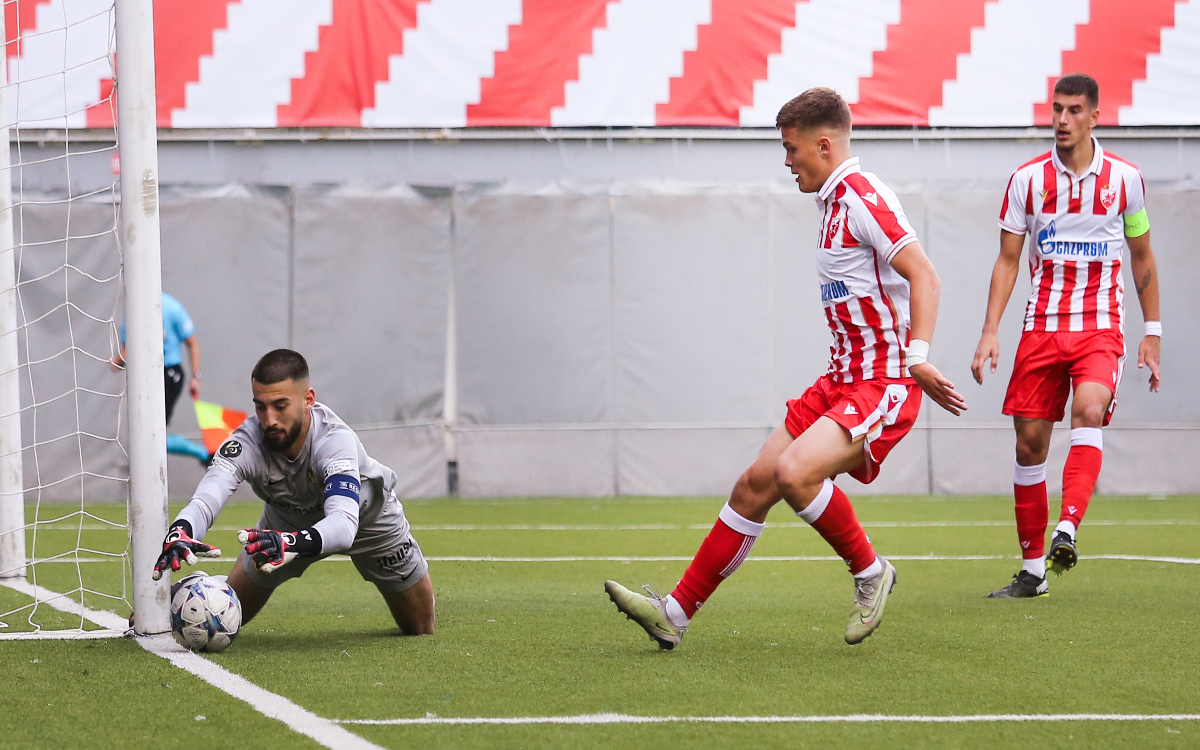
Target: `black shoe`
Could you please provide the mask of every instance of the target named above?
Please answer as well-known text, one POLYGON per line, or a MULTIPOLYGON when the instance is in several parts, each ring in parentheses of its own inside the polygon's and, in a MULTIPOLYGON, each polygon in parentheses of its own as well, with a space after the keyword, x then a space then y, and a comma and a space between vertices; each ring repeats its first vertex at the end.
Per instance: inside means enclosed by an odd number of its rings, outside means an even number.
POLYGON ((1025 570, 1023 570, 1013 576, 1013 581, 1005 587, 989 594, 989 598, 1027 598, 1049 596, 1047 578, 1039 578, 1025 570))
POLYGON ((1047 559, 1049 570, 1060 576, 1075 566, 1078 560, 1075 542, 1067 533, 1060 531, 1054 535, 1047 559))

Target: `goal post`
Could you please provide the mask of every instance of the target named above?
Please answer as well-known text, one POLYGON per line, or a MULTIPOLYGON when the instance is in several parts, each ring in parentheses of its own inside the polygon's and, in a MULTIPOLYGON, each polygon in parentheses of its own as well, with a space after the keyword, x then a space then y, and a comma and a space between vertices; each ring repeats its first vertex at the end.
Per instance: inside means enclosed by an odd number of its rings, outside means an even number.
POLYGON ((140 635, 169 632, 168 577, 156 582, 150 577, 168 524, 163 333, 161 303, 161 273, 157 133, 152 0, 115 0, 117 99, 117 127, 121 198, 119 241, 122 249, 125 285, 127 386, 129 423, 129 486, 128 517, 130 529, 134 631, 140 635))
MULTIPOLYGON (((26 575, 25 561, 26 557, 19 370, 16 270, 11 158, 11 129, 5 118, 0 145, 0 578, 24 579, 26 575)), ((8 112, 8 65, 0 65, 0 113, 8 112)), ((0 39, 6 39, 5 14, 0 14, 0 39)))

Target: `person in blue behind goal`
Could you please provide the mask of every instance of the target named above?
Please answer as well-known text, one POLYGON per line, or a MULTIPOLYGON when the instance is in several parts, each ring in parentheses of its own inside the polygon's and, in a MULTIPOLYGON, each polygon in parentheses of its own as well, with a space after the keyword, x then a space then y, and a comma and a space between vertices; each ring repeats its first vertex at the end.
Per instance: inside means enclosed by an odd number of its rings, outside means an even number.
MULTIPOLYGON (((185 380, 181 348, 186 347, 188 351, 191 376, 188 380, 188 391, 193 400, 199 399, 201 387, 200 348, 192 318, 179 300, 164 292, 161 297, 163 328, 165 411, 166 423, 170 424, 174 408, 183 389, 185 380)), ((178 434, 167 434, 167 451, 174 454, 190 456, 206 465, 212 457, 203 446, 178 434)), ((110 360, 115 369, 123 368, 125 364, 125 327, 123 323, 119 331, 120 351, 110 360)))
POLYGON ((242 623, 250 622, 281 583, 301 576, 311 564, 337 552, 349 555, 361 576, 378 588, 402 632, 407 635, 433 634, 435 619, 434 593, 426 562, 394 491, 397 480, 394 471, 368 456, 358 436, 330 408, 316 401, 305 359, 295 351, 278 348, 261 357, 250 375, 255 412, 221 445, 189 504, 179 513, 166 536, 153 576, 157 580, 166 570, 180 571, 182 561, 194 566, 198 557, 217 557, 221 551, 201 541, 241 482, 248 482, 266 506, 257 527, 238 532, 244 547, 227 580, 242 602, 242 623))

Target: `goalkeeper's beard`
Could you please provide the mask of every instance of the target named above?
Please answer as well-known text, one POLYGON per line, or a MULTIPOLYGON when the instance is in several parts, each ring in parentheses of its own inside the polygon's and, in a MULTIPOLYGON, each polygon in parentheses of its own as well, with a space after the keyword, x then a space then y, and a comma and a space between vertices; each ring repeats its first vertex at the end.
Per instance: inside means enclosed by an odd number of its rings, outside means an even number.
POLYGON ((298 421, 285 434, 280 431, 270 431, 264 430, 263 436, 264 442, 269 449, 278 452, 284 452, 295 443, 298 438, 302 428, 302 421, 298 421))

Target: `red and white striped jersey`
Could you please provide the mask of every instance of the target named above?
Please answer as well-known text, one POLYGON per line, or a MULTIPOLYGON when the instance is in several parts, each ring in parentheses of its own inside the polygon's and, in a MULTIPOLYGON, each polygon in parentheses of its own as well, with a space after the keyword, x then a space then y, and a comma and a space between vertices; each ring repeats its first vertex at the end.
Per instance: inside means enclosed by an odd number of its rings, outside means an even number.
POLYGON ((844 161, 829 177, 815 198, 822 217, 817 256, 817 269, 826 318, 834 338, 828 372, 839 383, 885 378, 907 378, 905 354, 909 339, 910 316, 909 283, 889 264, 898 252, 917 238, 896 196, 876 175, 860 171, 858 157, 844 161))
POLYGON ((1094 137, 1094 159, 1081 179, 1066 170, 1054 149, 1019 167, 1010 178, 999 221, 1000 228, 1013 233, 1031 235, 1027 250, 1033 287, 1026 308, 1024 331, 1083 331, 1115 328, 1123 333, 1124 312, 1121 261, 1125 242, 1123 217, 1135 215, 1145 207, 1145 183, 1137 167, 1103 150, 1094 137))

